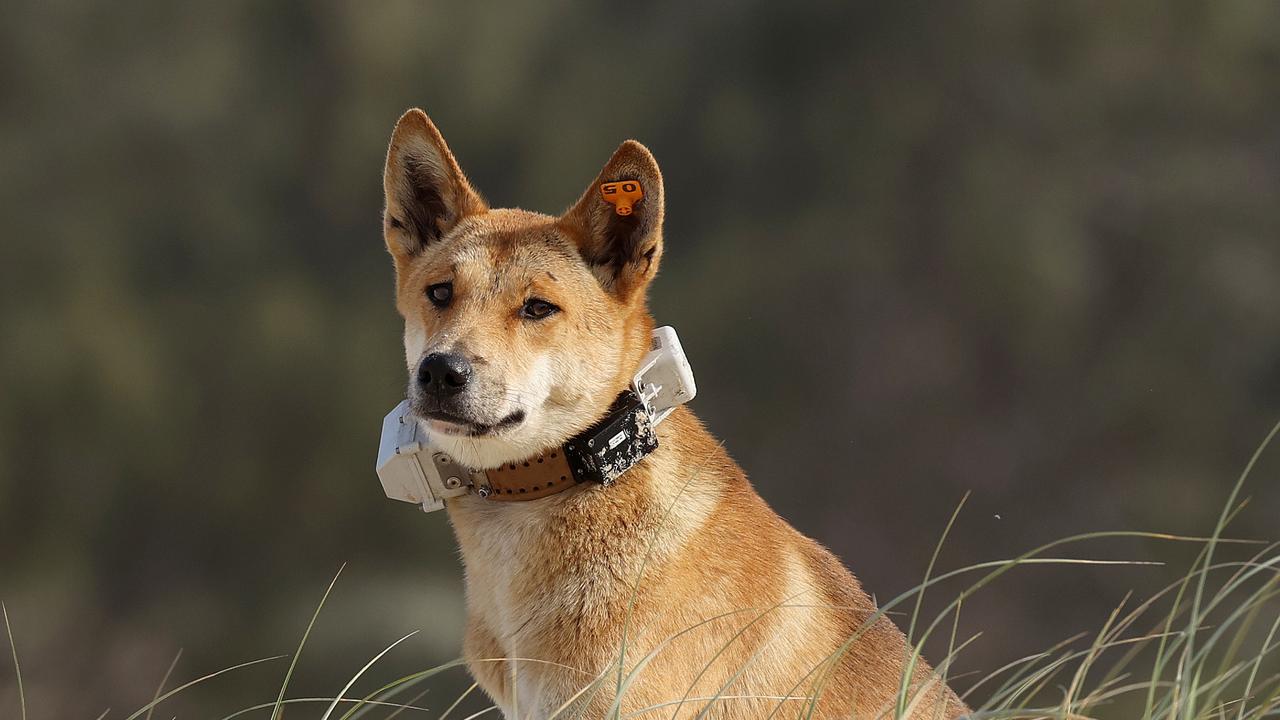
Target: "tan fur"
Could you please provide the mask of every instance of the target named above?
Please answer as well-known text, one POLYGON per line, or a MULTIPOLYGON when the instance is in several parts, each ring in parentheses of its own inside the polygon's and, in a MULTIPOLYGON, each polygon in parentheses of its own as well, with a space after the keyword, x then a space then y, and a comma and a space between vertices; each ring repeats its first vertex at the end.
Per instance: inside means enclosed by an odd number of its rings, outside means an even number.
MULTIPOLYGON (((660 448, 608 488, 585 484, 537 501, 496 504, 471 495, 450 500, 447 507, 465 563, 468 616, 464 653, 473 675, 509 718, 606 717, 617 700, 623 716, 693 718, 719 695, 704 717, 740 719, 800 715, 820 687, 814 718, 891 717, 908 648, 902 633, 885 617, 862 627, 877 609, 855 579, 830 553, 789 526, 762 501, 739 468, 688 410, 679 409, 658 428, 660 448), (626 691, 617 699, 618 667, 625 638, 626 691)), ((662 257, 662 179, 651 153, 633 140, 623 144, 576 204, 559 218, 518 210, 490 210, 468 183, 436 128, 421 111, 412 109, 398 123, 387 157, 385 236, 397 269, 397 305, 405 321, 406 363, 411 375, 425 354, 449 351, 468 356, 476 370, 458 410, 484 428, 519 410, 524 420, 474 437, 450 422, 423 420, 435 443, 476 468, 491 468, 556 446, 593 424, 627 383, 646 350, 653 325, 644 295, 662 257), (596 193, 599 182, 638 179, 646 192, 629 224, 618 221, 596 193), (546 320, 523 319, 518 311, 529 298, 543 298, 561 309, 546 320), (446 308, 435 307, 424 297, 426 287, 451 281, 455 300, 446 308)), ((913 678, 914 718, 956 718, 968 710, 921 659, 913 678)))

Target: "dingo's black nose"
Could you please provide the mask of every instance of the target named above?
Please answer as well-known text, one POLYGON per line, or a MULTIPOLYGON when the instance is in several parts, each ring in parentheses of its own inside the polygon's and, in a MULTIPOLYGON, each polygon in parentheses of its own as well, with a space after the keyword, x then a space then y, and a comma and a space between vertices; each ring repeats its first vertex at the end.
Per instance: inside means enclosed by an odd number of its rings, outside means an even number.
POLYGON ((471 364, 461 355, 446 353, 434 353, 424 357, 417 374, 417 380, 422 389, 438 396, 456 395, 466 387, 471 375, 471 364))

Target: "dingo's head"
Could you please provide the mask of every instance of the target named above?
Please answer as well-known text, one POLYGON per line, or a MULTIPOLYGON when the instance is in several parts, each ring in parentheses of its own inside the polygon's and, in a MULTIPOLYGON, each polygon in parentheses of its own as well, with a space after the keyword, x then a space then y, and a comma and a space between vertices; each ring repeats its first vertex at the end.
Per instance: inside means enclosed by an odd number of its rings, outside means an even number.
POLYGON ((411 406, 440 448, 475 468, 488 468, 530 456, 566 441, 601 417, 619 392, 624 391, 649 345, 652 322, 646 306, 646 288, 656 273, 662 252, 663 189, 660 171, 650 152, 634 140, 623 143, 574 206, 558 218, 517 209, 491 209, 469 183, 435 126, 420 109, 403 114, 392 135, 384 175, 384 236, 396 268, 397 306, 406 323, 404 337, 411 406), (625 180, 639 182, 643 196, 627 215, 620 214, 601 196, 600 184, 625 180))

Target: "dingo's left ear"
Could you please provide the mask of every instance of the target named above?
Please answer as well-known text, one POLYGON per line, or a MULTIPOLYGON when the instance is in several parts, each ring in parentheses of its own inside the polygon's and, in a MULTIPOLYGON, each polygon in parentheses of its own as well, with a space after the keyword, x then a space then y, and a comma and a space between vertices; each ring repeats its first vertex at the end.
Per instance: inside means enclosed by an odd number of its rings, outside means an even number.
POLYGON ((414 108, 406 112, 397 123, 389 147, 384 174, 385 209, 384 232, 388 248, 396 262, 397 268, 445 235, 464 217, 484 212, 488 207, 469 183, 436 127, 422 110, 414 108))
POLYGON ((634 291, 644 288, 657 272, 662 252, 662 228, 664 208, 662 176, 656 160, 647 148, 635 140, 627 140, 618 148, 596 179, 575 205, 560 218, 559 225, 576 240, 580 252, 605 288, 624 300, 630 299, 634 291))

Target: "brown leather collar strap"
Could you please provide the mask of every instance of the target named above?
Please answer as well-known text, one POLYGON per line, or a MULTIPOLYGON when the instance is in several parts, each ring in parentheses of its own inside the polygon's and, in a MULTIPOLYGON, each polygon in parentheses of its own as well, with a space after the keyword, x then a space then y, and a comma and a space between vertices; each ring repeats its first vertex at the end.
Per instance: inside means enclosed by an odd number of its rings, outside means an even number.
POLYGON ((498 468, 485 471, 488 483, 488 493, 482 488, 477 488, 480 494, 492 501, 520 501, 537 499, 561 492, 575 485, 577 481, 562 449, 557 449, 521 462, 506 464, 498 468))
POLYGON ((471 473, 473 488, 481 497, 497 501, 520 501, 537 499, 561 492, 579 483, 590 482, 609 485, 627 470, 658 447, 649 406, 634 391, 624 391, 615 400, 608 413, 588 430, 570 439, 565 445, 524 460, 505 464, 497 468, 471 473))

